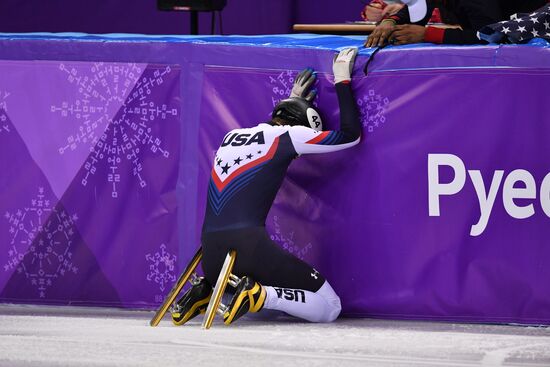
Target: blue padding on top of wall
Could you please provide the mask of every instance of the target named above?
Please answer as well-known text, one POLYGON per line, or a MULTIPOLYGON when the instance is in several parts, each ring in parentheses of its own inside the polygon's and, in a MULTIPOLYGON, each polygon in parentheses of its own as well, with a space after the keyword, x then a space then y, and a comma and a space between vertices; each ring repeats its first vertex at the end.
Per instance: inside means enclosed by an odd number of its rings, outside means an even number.
MULTIPOLYGON (((352 36, 323 35, 311 34, 289 34, 273 35, 241 36, 237 35, 229 36, 160 35, 126 34, 97 34, 75 33, 0 33, 0 39, 24 39, 97 41, 153 42, 186 43, 196 43, 230 45, 284 48, 309 48, 327 50, 336 50, 347 47, 359 47, 361 55, 370 55, 375 48, 362 48, 366 36, 362 35, 352 36)), ((442 47, 439 45, 427 44, 423 43, 401 46, 390 46, 389 48, 415 49, 419 48, 442 47)), ((536 47, 550 47, 550 43, 544 39, 536 38, 525 45, 536 47)), ((450 47, 482 47, 481 45, 455 46, 450 47)))
POLYGON ((217 36, 165 35, 121 34, 96 34, 74 33, 0 33, 0 39, 30 39, 53 40, 88 40, 142 42, 153 42, 202 43, 232 45, 243 45, 273 47, 289 47, 327 49, 335 49, 352 46, 360 46, 364 43, 365 36, 345 36, 309 34, 241 36, 237 35, 229 36, 217 36))

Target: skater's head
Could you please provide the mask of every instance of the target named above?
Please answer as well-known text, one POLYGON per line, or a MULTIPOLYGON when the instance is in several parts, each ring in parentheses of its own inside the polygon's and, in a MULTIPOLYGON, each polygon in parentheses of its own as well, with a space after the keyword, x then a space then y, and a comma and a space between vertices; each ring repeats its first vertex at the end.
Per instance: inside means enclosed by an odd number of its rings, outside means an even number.
POLYGON ((272 123, 278 125, 305 126, 313 129, 320 132, 323 128, 322 120, 318 111, 312 104, 308 98, 292 97, 281 101, 276 105, 272 113, 272 123))

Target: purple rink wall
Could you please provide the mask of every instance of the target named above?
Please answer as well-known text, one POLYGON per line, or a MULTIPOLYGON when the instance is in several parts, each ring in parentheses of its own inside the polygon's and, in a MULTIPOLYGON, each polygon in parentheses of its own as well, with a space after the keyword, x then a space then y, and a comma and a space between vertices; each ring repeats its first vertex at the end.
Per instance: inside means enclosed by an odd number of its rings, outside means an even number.
MULTIPOLYGON (((294 75, 306 65, 318 70, 318 105, 329 128, 337 126, 338 106, 331 79, 331 62, 336 49, 361 45, 364 38, 302 35, 242 37, 151 37, 134 35, 34 34, 3 34, 0 38, 0 302, 8 303, 103 306, 156 309, 198 246, 207 186, 215 150, 228 130, 267 121, 275 103, 289 94, 294 75)), ((324 273, 342 299, 344 316, 537 324, 550 324, 550 97, 550 50, 547 42, 536 40, 529 45, 460 47, 423 45, 385 48, 374 57, 366 77, 362 70, 372 50, 361 49, 352 78, 363 127, 363 138, 358 147, 332 154, 300 157, 292 164, 266 224, 275 242, 324 273)))

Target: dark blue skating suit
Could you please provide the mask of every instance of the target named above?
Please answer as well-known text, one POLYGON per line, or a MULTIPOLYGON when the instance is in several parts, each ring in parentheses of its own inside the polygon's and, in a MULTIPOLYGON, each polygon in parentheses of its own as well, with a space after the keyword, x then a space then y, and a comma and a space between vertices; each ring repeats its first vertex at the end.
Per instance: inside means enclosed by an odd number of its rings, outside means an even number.
POLYGON ((327 153, 352 147, 359 142, 361 130, 357 109, 350 85, 346 83, 339 83, 335 85, 340 108, 340 130, 330 131, 319 131, 303 126, 282 126, 263 123, 251 128, 235 129, 226 134, 216 153, 208 189, 207 205, 202 236, 203 256, 203 269, 208 280, 214 285, 226 254, 231 249, 237 250, 237 257, 233 273, 239 276, 249 275, 261 284, 289 288, 305 289, 316 292, 325 280, 312 267, 283 250, 270 239, 265 229, 266 217, 285 176, 288 167, 294 159, 304 154, 327 153))

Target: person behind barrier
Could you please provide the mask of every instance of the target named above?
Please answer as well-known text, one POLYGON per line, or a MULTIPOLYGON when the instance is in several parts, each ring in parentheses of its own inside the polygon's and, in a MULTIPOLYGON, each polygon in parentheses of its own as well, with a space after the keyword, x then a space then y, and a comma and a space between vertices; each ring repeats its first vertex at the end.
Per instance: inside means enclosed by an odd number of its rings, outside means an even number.
POLYGON ((340 109, 340 130, 324 131, 321 116, 312 103, 316 95, 316 90, 309 91, 317 76, 310 67, 301 72, 294 83, 291 96, 277 104, 273 111, 271 120, 251 128, 234 129, 226 134, 215 156, 208 190, 206 211, 202 232, 203 268, 204 276, 177 301, 172 317, 175 324, 180 325, 206 310, 215 283, 227 253, 231 250, 236 250, 236 259, 232 273, 241 278, 224 317, 224 324, 230 324, 248 312, 257 312, 263 309, 279 310, 291 315, 313 322, 331 322, 337 318, 341 310, 340 299, 326 279, 316 269, 284 250, 271 239, 265 228, 266 218, 286 174, 287 169, 293 160, 305 154, 329 153, 352 147, 360 142, 361 128, 357 108, 351 88, 351 73, 358 48, 348 48, 340 52, 335 58, 333 64, 334 81, 340 109))
POLYGON ((427 0, 427 14, 419 21, 410 18, 408 7, 404 7, 396 14, 385 17, 369 36, 365 42, 366 47, 384 46, 387 42, 398 45, 426 42, 445 44, 483 44, 487 43, 477 38, 477 31, 486 25, 498 22, 509 18, 512 14, 530 12, 546 4, 549 0, 524 0, 520 1, 506 0, 427 0), (425 27, 435 6, 439 9, 443 23, 459 25, 461 28, 440 28, 431 26, 425 27))
POLYGON ((401 10, 404 5, 400 3, 387 2, 383 0, 373 0, 366 4, 360 14, 363 21, 377 22, 381 21, 386 15, 392 15, 396 13, 401 10))

